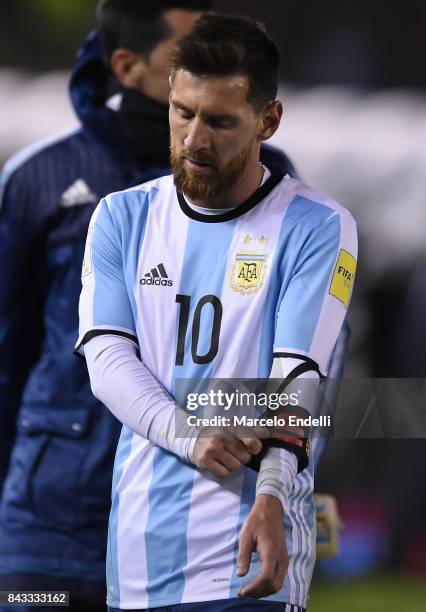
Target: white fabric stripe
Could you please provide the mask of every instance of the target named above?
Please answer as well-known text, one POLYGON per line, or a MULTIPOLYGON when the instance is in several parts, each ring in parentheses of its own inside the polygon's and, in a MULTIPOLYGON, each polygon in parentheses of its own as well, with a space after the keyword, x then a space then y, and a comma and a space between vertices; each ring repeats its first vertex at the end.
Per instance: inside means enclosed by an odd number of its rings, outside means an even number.
POLYGON ((302 527, 302 536, 304 555, 301 556, 300 561, 300 566, 302 579, 301 586, 300 599, 304 602, 307 596, 307 591, 308 585, 306 567, 306 561, 305 557, 309 548, 309 529, 306 520, 304 510, 304 506, 306 491, 306 484, 304 471, 300 475, 300 480, 304 482, 301 484, 301 488, 305 491, 301 498, 298 508, 300 519, 300 523, 302 527))
POLYGON ((117 543, 118 559, 113 561, 118 562, 118 569, 120 596, 120 606, 128 607, 133 602, 137 602, 137 607, 148 607, 148 598, 144 589, 147 582, 147 559, 144 535, 148 517, 149 505, 140 501, 148 498, 149 486, 152 478, 155 447, 149 442, 140 436, 133 434, 131 452, 123 467, 122 475, 117 487, 117 492, 120 499, 118 511, 117 543))
POLYGON ((294 601, 296 598, 296 570, 295 557, 299 550, 299 543, 297 531, 298 529, 293 512, 297 498, 298 493, 297 486, 297 479, 296 479, 294 488, 289 503, 288 511, 286 515, 290 523, 292 542, 292 548, 289 552, 289 564, 287 574, 290 590, 290 599, 294 601))
MULTIPOLYGON (((316 520, 316 516, 314 513, 313 529, 310 533, 309 544, 309 553, 308 557, 309 561, 309 565, 307 566, 309 570, 309 574, 307 576, 307 590, 306 597, 304 603, 304 605, 306 608, 309 594, 309 587, 311 582, 316 560, 316 535, 317 531, 316 520)), ((307 477, 309 485, 309 490, 313 495, 314 487, 314 479, 313 475, 310 471, 306 470, 305 476, 307 477)))
POLYGON ((221 338, 232 338, 232 346, 247 346, 247 339, 250 339, 250 351, 241 351, 237 353, 231 350, 223 351, 221 359, 216 366, 214 376, 224 378, 229 377, 231 372, 233 378, 257 377, 257 371, 264 310, 270 279, 272 264, 281 230, 281 225, 287 211, 288 207, 294 196, 293 192, 283 194, 282 189, 278 188, 266 200, 238 219, 235 229, 234 237, 230 247, 221 299, 224 313, 221 332, 221 338), (236 254, 242 251, 264 252, 267 256, 264 266, 264 282, 262 290, 248 294, 241 293, 231 286, 231 270, 236 261, 236 254), (258 239, 263 236, 267 239, 265 243, 258 243, 258 239), (244 242, 246 235, 253 239, 248 243, 244 242), (255 226, 256 234, 252 233, 255 226))
POLYGON ((170 314, 170 303, 175 304, 175 297, 179 292, 188 228, 188 218, 180 212, 172 179, 168 179, 168 185, 163 178, 162 187, 162 198, 156 198, 150 206, 145 231, 145 235, 138 261, 138 270, 134 288, 138 314, 136 326, 143 361, 148 368, 166 388, 170 388, 173 372, 176 342, 176 317, 170 314), (173 286, 141 286, 138 280, 162 262, 170 279, 173 283, 173 286), (155 293, 161 292, 162 299, 155 300, 155 293), (170 294, 170 299, 167 299, 166 294, 170 294))
POLYGON ((307 469, 297 476, 291 500, 288 514, 290 521, 292 530, 293 546, 288 573, 290 581, 290 599, 298 601, 301 605, 305 605, 308 593, 311 576, 307 574, 307 567, 308 551, 312 551, 312 540, 304 513, 304 505, 306 497, 309 493, 313 482, 305 479, 307 469), (296 596, 296 582, 300 589, 299 597, 296 596), (299 552, 298 560, 294 559, 299 552), (292 567, 290 572, 290 564, 292 567))
POLYGON ((297 577, 299 589, 299 594, 297 598, 299 602, 303 593, 303 583, 302 566, 301 562, 305 548, 305 540, 300 518, 300 505, 303 499, 303 488, 301 484, 300 474, 296 479, 294 490, 295 490, 295 502, 293 508, 293 514, 295 521, 298 545, 298 557, 295 563, 295 574, 297 577))
MULTIPOLYGON (((313 337, 309 353, 314 360, 318 363, 321 371, 327 372, 328 362, 347 312, 342 303, 333 296, 328 293, 330 284, 334 273, 334 265, 327 284, 327 293, 326 293, 313 337)), ((358 251, 357 244, 355 224, 352 218, 349 213, 340 215, 341 232, 339 245, 336 255, 336 262, 341 249, 348 251, 356 260, 358 251)))
MULTIPOLYGON (((82 277, 82 284, 83 288, 79 300, 79 337, 75 346, 79 346, 84 336, 89 330, 94 329, 93 323, 94 299, 96 280, 95 270, 93 264, 91 263, 92 272, 82 277)), ((85 262, 87 257, 92 262, 92 247, 93 231, 98 216, 102 207, 102 200, 93 213, 89 224, 84 257, 85 262)), ((124 332, 129 330, 120 330, 124 332)))
POLYGON ((187 566, 184 571, 185 579, 185 584, 182 601, 190 601, 196 592, 200 600, 225 599, 229 597, 229 591, 233 570, 231 560, 233 555, 235 540, 238 535, 237 530, 240 508, 244 471, 240 470, 227 477, 226 481, 206 472, 195 471, 191 499, 187 530, 190 535, 187 544, 187 566), (207 511, 211 517, 206 530, 206 515, 207 511))
POLYGON ((342 205, 331 198, 327 195, 312 189, 301 181, 290 177, 287 178, 288 184, 286 185, 286 189, 293 188, 293 196, 300 196, 328 207, 333 211, 347 215, 352 219, 350 214, 342 205))
MULTIPOLYGON (((320 381, 318 373, 314 369, 303 373, 288 383, 285 392, 289 396, 293 393, 297 393, 298 405, 302 407, 314 416, 317 399, 317 394, 318 386, 320 381), (300 384, 299 382, 302 379, 307 382, 300 384)), ((304 362, 303 360, 290 358, 274 358, 271 374, 271 378, 278 379, 286 379, 297 366, 304 362)))

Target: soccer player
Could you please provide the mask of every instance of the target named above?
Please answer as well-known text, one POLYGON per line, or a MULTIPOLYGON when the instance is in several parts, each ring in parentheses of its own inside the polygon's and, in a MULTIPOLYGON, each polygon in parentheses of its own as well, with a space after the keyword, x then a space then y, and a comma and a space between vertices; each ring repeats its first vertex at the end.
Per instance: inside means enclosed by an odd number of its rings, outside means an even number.
POLYGON ((268 164, 260 164, 260 147, 279 127, 283 104, 276 99, 279 67, 278 50, 262 27, 247 19, 210 14, 200 18, 189 35, 175 45, 171 67, 170 121, 172 174, 102 199, 90 222, 82 273, 83 287, 80 302, 80 335, 75 349, 86 356, 93 392, 124 424, 116 455, 108 540, 108 603, 111 611, 153 609, 187 612, 242 610, 299 612, 305 609, 315 557, 315 513, 313 501, 313 463, 309 456, 307 440, 278 443, 255 434, 239 437, 221 429, 208 431, 187 425, 178 385, 178 379, 231 378, 265 378, 270 375, 324 377, 349 304, 355 271, 357 248, 355 222, 342 206, 268 164), (258 472, 246 466, 260 458, 258 472))

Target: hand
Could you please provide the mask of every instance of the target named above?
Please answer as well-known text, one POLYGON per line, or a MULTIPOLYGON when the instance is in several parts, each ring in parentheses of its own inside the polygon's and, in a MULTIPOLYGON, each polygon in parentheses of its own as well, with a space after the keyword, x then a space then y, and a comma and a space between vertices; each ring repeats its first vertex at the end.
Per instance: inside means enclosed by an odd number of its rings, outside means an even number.
POLYGON ((241 577, 248 573, 250 566, 252 552, 256 551, 260 555, 261 565, 261 571, 251 583, 241 588, 238 596, 258 598, 266 597, 280 590, 286 574, 289 562, 285 539, 284 524, 284 514, 281 500, 266 494, 261 494, 256 499, 254 506, 243 524, 240 534, 239 547, 239 552, 237 560, 237 575, 241 577))
POLYGON ((201 469, 207 470, 219 477, 225 477, 237 470, 250 461, 253 455, 258 454, 262 449, 261 436, 265 437, 269 433, 258 427, 256 430, 247 428, 213 427, 205 427, 201 432, 194 446, 193 455, 193 459, 196 466, 201 469))

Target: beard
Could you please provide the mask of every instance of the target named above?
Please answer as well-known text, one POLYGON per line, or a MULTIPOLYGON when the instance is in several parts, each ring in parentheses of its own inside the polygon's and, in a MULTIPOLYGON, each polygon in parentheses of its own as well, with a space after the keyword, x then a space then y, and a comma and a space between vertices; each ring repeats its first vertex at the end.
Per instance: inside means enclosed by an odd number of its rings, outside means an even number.
POLYGON ((255 138, 250 142, 233 158, 228 163, 224 168, 219 168, 215 163, 208 159, 185 150, 180 153, 177 152, 173 138, 171 138, 170 147, 170 161, 175 184, 178 190, 185 194, 191 200, 208 200, 222 195, 227 192, 235 185, 248 164, 251 155, 256 142, 255 138), (210 164, 211 172, 208 176, 204 175, 200 176, 187 170, 184 163, 185 156, 189 157, 193 160, 197 162, 210 164))

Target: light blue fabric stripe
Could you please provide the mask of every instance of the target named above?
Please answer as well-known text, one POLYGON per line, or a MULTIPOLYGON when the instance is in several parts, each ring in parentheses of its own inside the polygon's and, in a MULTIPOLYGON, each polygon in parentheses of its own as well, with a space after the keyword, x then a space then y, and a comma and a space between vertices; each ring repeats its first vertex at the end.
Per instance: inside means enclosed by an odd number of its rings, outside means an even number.
POLYGON ((125 284, 130 301, 134 322, 137 317, 137 311, 135 297, 135 283, 137 283, 137 274, 139 257, 145 235, 147 220, 150 206, 158 193, 158 187, 152 187, 148 192, 137 189, 111 195, 110 206, 111 215, 117 233, 121 241, 121 251, 123 254, 123 264, 124 268, 125 284))
POLYGON ((248 468, 244 468, 245 471, 242 485, 240 511, 236 530, 237 536, 234 549, 233 560, 233 566, 230 587, 229 597, 232 598, 238 597, 238 592, 243 586, 251 581, 259 570, 260 566, 259 557, 257 553, 253 553, 250 569, 247 575, 243 577, 238 577, 236 571, 236 564, 239 547, 239 536, 244 521, 250 512, 255 500, 255 495, 257 475, 255 471, 248 468))
POLYGON ((117 531, 120 500, 117 488, 121 478, 123 470, 123 466, 130 454, 131 450, 133 436, 133 432, 125 426, 123 426, 117 448, 113 473, 112 492, 112 503, 109 520, 108 539, 106 567, 108 599, 109 605, 116 607, 120 607, 120 590, 118 560, 118 538, 117 531))
POLYGON ((258 378, 269 378, 273 360, 273 351, 271 350, 274 344, 276 320, 280 303, 292 274, 293 269, 296 261, 297 253, 290 248, 292 233, 297 222, 298 217, 293 212, 292 204, 290 204, 282 220, 280 234, 277 243, 276 251, 270 272, 270 278, 267 297, 265 302, 259 351, 258 372, 258 378))
POLYGON ((93 303, 93 325, 98 326, 106 325, 124 328, 136 334, 133 314, 129 297, 124 281, 121 248, 113 224, 110 212, 106 203, 102 201, 100 210, 94 227, 92 245, 92 258, 95 277, 95 285, 93 303))
MULTIPOLYGON (((223 223, 207 223, 190 220, 188 228, 187 242, 180 289, 180 294, 191 296, 189 322, 185 342, 185 357, 183 366, 175 366, 174 373, 174 378, 209 378, 214 370, 214 361, 207 364, 194 364, 191 353, 192 325, 197 304, 205 296, 211 294, 220 299, 223 285, 227 278, 227 263, 229 250, 237 223, 237 219, 223 223)), ((210 304, 206 304, 202 310, 199 340, 197 351, 198 355, 203 355, 207 353, 210 346, 214 309, 210 304)), ((219 351, 221 350, 220 338, 219 351)))
POLYGON ((287 277, 287 286, 283 295, 278 316, 274 345, 288 347, 309 352, 318 322, 324 300, 327 293, 331 275, 338 252, 340 241, 340 218, 329 207, 298 196, 291 204, 287 213, 283 227, 285 234, 289 233, 287 245, 283 244, 284 251, 289 250, 291 259, 296 258, 291 281, 287 277), (299 229, 298 223, 304 217, 303 230, 299 229), (304 245, 304 250, 299 254, 300 244, 304 245), (302 230, 306 235, 299 235, 302 230), (290 318, 287 313, 293 313, 290 318))
MULTIPOLYGON (((183 570, 187 561, 187 529, 194 472, 193 468, 166 451, 158 448, 155 450, 153 476, 149 493, 149 511, 146 532, 149 607, 155 607, 155 600, 173 598, 175 602, 181 599, 184 588, 184 577, 183 570), (163 530, 167 524, 167 533, 163 530)), ((228 253, 235 229, 236 220, 225 223, 206 223, 190 220, 189 225, 179 293, 191 297, 190 312, 185 345, 185 357, 183 366, 174 366, 172 384, 172 393, 176 395, 176 378, 207 378, 211 375, 213 364, 194 364, 191 354, 191 336, 194 313, 198 302, 205 295, 212 294, 220 298, 226 273, 226 266, 228 253)), ((198 355, 206 354, 210 345, 213 313, 213 307, 208 303, 202 310, 198 355)), ((176 396, 177 401, 183 405, 184 397, 176 396)), ((180 306, 176 303, 178 324, 180 306)), ((174 346, 169 348, 175 355, 176 341, 174 346)), ((183 389, 179 387, 179 394, 183 396, 183 389)))

